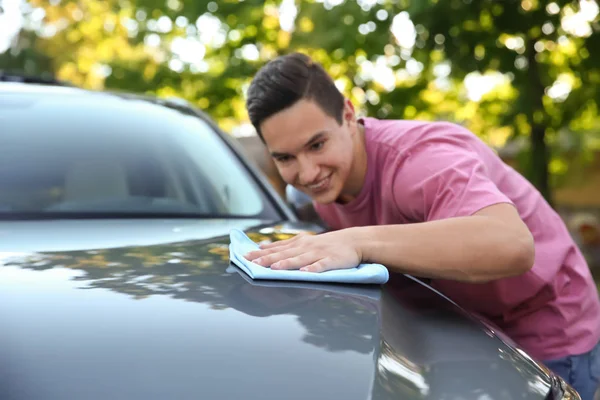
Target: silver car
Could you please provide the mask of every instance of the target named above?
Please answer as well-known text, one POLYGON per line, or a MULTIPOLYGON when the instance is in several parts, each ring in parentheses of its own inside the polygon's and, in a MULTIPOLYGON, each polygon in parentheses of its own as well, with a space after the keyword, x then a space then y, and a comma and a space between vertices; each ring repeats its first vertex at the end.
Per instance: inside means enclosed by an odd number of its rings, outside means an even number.
POLYGON ((318 232, 323 228, 299 220, 234 143, 201 112, 179 102, 106 92, 93 92, 34 79, 12 79, 22 82, 0 83, 0 381, 1 400, 110 399, 277 399, 374 399, 577 399, 577 394, 557 376, 531 358, 496 330, 469 314, 419 279, 394 274, 384 286, 253 281, 228 260, 229 230, 242 228, 256 242, 279 240, 304 231, 318 232))

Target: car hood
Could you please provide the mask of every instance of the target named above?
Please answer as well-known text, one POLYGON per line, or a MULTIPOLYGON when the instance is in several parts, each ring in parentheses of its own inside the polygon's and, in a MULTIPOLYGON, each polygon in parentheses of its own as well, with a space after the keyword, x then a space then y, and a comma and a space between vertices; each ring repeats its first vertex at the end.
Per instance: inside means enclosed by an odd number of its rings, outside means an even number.
POLYGON ((256 226, 261 221, 158 221, 134 220, 130 221, 39 221, 0 223, 1 250, 0 255, 0 316, 4 326, 0 332, 0 396, 4 399, 162 399, 166 398, 245 399, 347 399, 504 398, 543 399, 551 386, 547 371, 517 350, 500 340, 493 331, 464 314, 460 309, 418 281, 402 275, 393 275, 385 286, 253 281, 229 261, 227 232, 233 228, 245 229, 255 242, 282 239, 308 228, 300 225, 256 226))

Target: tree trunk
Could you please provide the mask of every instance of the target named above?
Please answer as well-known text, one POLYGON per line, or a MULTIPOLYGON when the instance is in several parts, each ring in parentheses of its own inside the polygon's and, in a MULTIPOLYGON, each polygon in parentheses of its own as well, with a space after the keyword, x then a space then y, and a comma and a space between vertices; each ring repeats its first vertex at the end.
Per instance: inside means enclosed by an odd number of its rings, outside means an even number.
POLYGON ((534 47, 536 39, 532 38, 527 43, 526 54, 528 62, 528 76, 530 87, 529 99, 531 103, 529 110, 528 117, 531 128, 531 134, 530 138, 531 146, 531 150, 528 175, 531 182, 541 193, 551 206, 553 204, 552 193, 549 181, 549 154, 545 139, 546 133, 546 125, 542 122, 536 121, 535 114, 540 113, 544 114, 543 97, 545 94, 545 89, 540 77, 538 62, 535 57, 536 53, 534 47))
POLYGON ((540 124, 533 124, 531 134, 531 156, 529 168, 530 168, 529 173, 531 181, 541 193, 548 202, 553 205, 551 193, 551 189, 549 183, 549 173, 548 169, 549 159, 547 146, 545 140, 545 135, 546 127, 540 124))

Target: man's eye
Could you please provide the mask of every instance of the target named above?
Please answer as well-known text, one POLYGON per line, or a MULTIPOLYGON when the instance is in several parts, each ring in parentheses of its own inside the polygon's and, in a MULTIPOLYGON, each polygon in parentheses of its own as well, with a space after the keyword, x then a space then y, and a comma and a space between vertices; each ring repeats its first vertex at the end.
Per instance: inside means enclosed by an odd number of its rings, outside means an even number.
POLYGON ((277 157, 276 160, 281 163, 282 163, 286 162, 290 160, 290 157, 288 156, 280 156, 282 157, 277 157))
POLYGON ((311 145, 311 150, 320 150, 323 146, 325 142, 318 142, 311 145))

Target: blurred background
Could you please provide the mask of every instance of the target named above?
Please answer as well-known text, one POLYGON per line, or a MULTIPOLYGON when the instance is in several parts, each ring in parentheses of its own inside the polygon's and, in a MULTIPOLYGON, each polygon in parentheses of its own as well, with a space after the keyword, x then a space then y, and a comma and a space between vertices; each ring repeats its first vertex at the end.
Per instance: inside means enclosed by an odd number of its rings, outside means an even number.
POLYGON ((247 118, 244 106, 245 92, 254 73, 271 58, 293 51, 304 51, 324 65, 342 91, 354 102, 361 114, 376 117, 451 121, 464 125, 484 139, 507 162, 524 174, 562 215, 588 259, 593 271, 600 277, 600 117, 598 109, 600 78, 600 20, 598 3, 594 0, 544 2, 536 0, 237 0, 0 0, 0 72, 59 79, 87 89, 125 91, 185 99, 210 115, 227 132, 236 137, 283 195, 282 183, 247 118))

